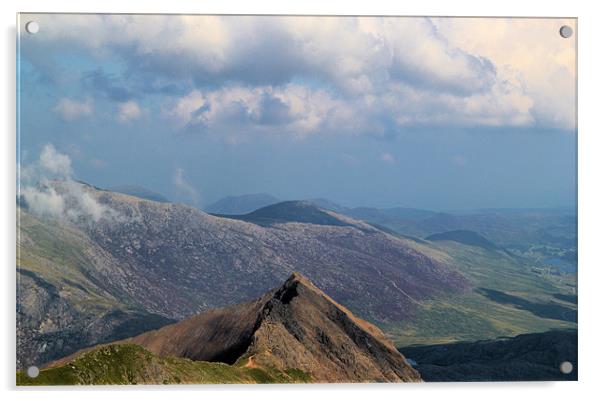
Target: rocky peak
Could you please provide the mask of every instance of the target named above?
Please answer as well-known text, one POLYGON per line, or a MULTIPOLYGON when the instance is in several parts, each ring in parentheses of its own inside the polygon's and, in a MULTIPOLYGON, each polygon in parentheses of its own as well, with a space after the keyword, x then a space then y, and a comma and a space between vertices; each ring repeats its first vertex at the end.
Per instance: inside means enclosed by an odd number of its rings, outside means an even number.
MULTIPOLYGON (((243 367, 260 368, 266 370, 298 370, 310 376, 313 382, 387 382, 420 381, 420 374, 411 367, 377 327, 357 317, 325 294, 308 279, 299 273, 293 273, 281 286, 252 301, 224 308, 207 311, 174 324, 119 342, 139 345, 160 356, 181 357, 199 361, 215 361, 243 367)), ((54 364, 60 365, 73 358, 77 354, 54 364)))
POLYGON ((330 382, 387 381, 420 381, 419 374, 411 367, 377 327, 354 316, 350 311, 327 296, 308 279, 299 273, 293 273, 280 287, 251 302, 206 312, 170 326, 135 337, 128 341, 141 345, 162 356, 179 356, 197 360, 219 361, 251 367, 275 368, 280 370, 297 369, 309 374, 315 381, 330 382))

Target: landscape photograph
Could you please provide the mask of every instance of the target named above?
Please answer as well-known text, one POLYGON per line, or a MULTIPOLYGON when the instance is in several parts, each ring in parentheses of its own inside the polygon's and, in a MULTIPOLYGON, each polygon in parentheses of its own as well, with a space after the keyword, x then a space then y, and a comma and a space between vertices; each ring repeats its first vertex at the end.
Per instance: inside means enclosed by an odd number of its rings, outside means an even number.
POLYGON ((576 63, 577 59, 576 18, 507 18, 217 15, 21 14, 17 17, 16 386, 43 385, 284 384, 527 381, 576 381, 578 377, 577 336, 578 305, 576 63))

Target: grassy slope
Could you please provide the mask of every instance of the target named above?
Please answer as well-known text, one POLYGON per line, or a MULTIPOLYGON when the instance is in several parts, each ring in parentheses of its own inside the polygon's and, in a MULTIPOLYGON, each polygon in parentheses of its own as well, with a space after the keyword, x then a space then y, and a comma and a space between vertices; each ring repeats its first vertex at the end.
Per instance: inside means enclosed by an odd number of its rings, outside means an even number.
POLYGON ((274 369, 248 368, 241 364, 232 366, 221 363, 213 363, 170 357, 162 358, 137 345, 127 344, 108 345, 86 352, 64 365, 41 370, 38 377, 30 378, 22 371, 17 373, 17 385, 98 385, 147 384, 207 384, 230 383, 283 383, 306 382, 310 380, 308 375, 298 370, 289 370, 281 371, 274 369))
POLYGON ((123 293, 113 293, 102 277, 106 272, 101 269, 113 267, 113 260, 78 231, 66 225, 39 219, 25 212, 21 212, 18 230, 17 265, 17 365, 39 364, 68 355, 76 350, 104 342, 109 342, 139 334, 150 329, 158 328, 172 321, 164 317, 149 313, 123 293))
POLYGON ((93 264, 86 251, 91 245, 86 238, 76 231, 52 221, 42 221, 22 210, 20 214, 20 226, 17 255, 17 267, 32 272, 41 277, 47 282, 60 289, 62 296, 68 298, 75 306, 88 311, 100 311, 118 307, 119 302, 107 292, 92 284, 86 274, 86 269, 93 264))
POLYGON ((572 289, 565 283, 573 278, 545 277, 532 272, 527 260, 512 257, 500 251, 490 251, 453 242, 443 241, 434 245, 452 256, 454 265, 471 280, 474 289, 467 293, 424 302, 413 319, 404 322, 383 326, 397 346, 454 342, 463 340, 470 341, 516 335, 529 332, 541 332, 556 328, 576 328, 576 324, 571 321, 561 320, 566 312, 567 320, 571 314, 576 313, 576 304, 561 300, 557 295, 571 295, 572 289), (489 292, 495 292, 499 295, 484 295, 489 292))

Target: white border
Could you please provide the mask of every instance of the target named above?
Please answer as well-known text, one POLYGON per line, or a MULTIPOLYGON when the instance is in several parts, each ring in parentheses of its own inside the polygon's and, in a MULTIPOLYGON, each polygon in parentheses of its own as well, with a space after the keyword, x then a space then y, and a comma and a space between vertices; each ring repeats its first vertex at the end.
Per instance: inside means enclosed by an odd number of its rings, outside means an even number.
POLYGON ((230 386, 177 387, 166 390, 156 387, 144 388, 144 396, 148 398, 215 396, 226 397, 254 397, 271 398, 343 395, 347 398, 362 398, 370 394, 386 397, 415 396, 425 397, 460 396, 464 398, 506 398, 516 395, 555 398, 587 397, 597 392, 602 359, 599 314, 602 263, 599 249, 602 224, 600 209, 602 205, 600 170, 602 154, 600 120, 600 73, 602 66, 599 41, 602 36, 602 22, 592 1, 564 1, 528 2, 524 0, 498 0, 494 2, 462 0, 446 1, 425 0, 402 2, 379 0, 307 0, 300 2, 277 0, 202 1, 198 0, 93 0, 85 1, 63 0, 40 1, 22 0, 4 0, 1 5, 3 55, 1 64, 4 94, 1 98, 2 121, 6 122, 1 144, 3 165, 0 173, 2 192, 2 224, 0 244, 3 258, 2 295, 3 309, 1 367, 2 389, 9 391, 7 397, 81 398, 83 394, 91 398, 105 398, 109 395, 117 397, 135 395, 139 388, 86 389, 85 393, 75 389, 29 390, 15 390, 14 383, 15 207, 15 30, 16 12, 71 12, 273 14, 397 15, 486 16, 538 16, 579 18, 579 304, 579 383, 412 384, 408 385, 331 385, 246 387, 230 386))

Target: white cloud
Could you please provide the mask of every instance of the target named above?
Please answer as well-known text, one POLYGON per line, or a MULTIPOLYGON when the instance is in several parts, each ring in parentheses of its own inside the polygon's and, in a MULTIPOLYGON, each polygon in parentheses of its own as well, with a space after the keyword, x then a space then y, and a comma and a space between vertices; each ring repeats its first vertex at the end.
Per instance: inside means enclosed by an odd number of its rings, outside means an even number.
POLYGON ((62 118, 68 121, 72 120, 86 116, 91 116, 93 112, 93 107, 92 100, 89 98, 83 101, 72 100, 68 98, 61 98, 58 102, 54 108, 54 111, 58 113, 62 118))
POLYGON ((120 103, 118 107, 117 120, 122 123, 128 122, 137 119, 142 115, 142 111, 139 106, 135 101, 128 101, 126 102, 120 103))
POLYGON ((41 167, 46 171, 52 174, 61 177, 70 177, 72 174, 71 159, 67 155, 59 153, 52 144, 47 144, 43 149, 40 155, 39 162, 41 167))
POLYGON ((206 130, 222 132, 242 127, 247 134, 252 131, 268 133, 273 132, 303 136, 327 130, 336 130, 343 131, 351 128, 356 117, 347 103, 332 96, 324 90, 312 90, 300 85, 290 84, 282 87, 261 86, 252 88, 237 86, 228 86, 216 90, 204 92, 194 90, 177 100, 174 105, 166 110, 166 114, 176 120, 180 126, 198 126, 206 130))
MULTIPOLYGON (((162 16, 40 15, 39 19, 46 30, 38 40, 59 41, 90 49, 102 57, 115 49, 131 48, 127 53, 118 50, 114 52, 143 78, 192 82, 195 87, 169 111, 183 124, 198 123, 217 130, 230 118, 244 119, 258 131, 282 131, 282 123, 302 134, 326 130, 334 126, 350 132, 372 133, 413 124, 439 124, 469 126, 539 126, 574 129, 575 51, 574 38, 564 40, 557 34, 560 24, 575 25, 573 20, 544 19, 324 17, 270 17, 162 16), (291 113, 262 116, 261 98, 266 95, 282 101, 291 113), (394 126, 382 126, 384 118, 394 126), (328 86, 328 92, 316 88, 328 86), (328 107, 324 111, 313 104, 328 107)), ((66 103, 60 108, 67 119, 92 112, 77 103, 66 103)))
POLYGON ((57 193, 55 189, 51 187, 47 187, 44 189, 32 186, 25 186, 21 188, 21 194, 25 200, 28 208, 31 212, 40 216, 58 218, 63 217, 65 205, 63 197, 57 193))
POLYGON ((104 204, 100 203, 91 193, 90 189, 85 185, 74 180, 71 164, 71 159, 66 155, 58 152, 52 144, 47 144, 42 150, 38 160, 28 165, 21 167, 21 185, 19 191, 29 211, 39 216, 54 218, 76 223, 90 224, 102 221, 109 222, 122 222, 127 219, 117 211, 104 204))
POLYGON ((199 194, 192 184, 187 181, 184 176, 184 170, 181 168, 176 168, 173 181, 175 186, 180 193, 189 201, 194 205, 198 205, 199 201, 199 194))
POLYGON ((576 49, 575 42, 575 35, 568 39, 562 38, 559 34, 560 26, 569 25, 575 29, 575 21, 571 19, 547 19, 537 18, 529 19, 487 18, 465 19, 441 18, 434 20, 435 25, 451 44, 487 58, 496 65, 498 80, 505 81, 520 88, 524 95, 529 98, 532 104, 531 114, 533 119, 543 125, 571 129, 575 128, 576 49))

